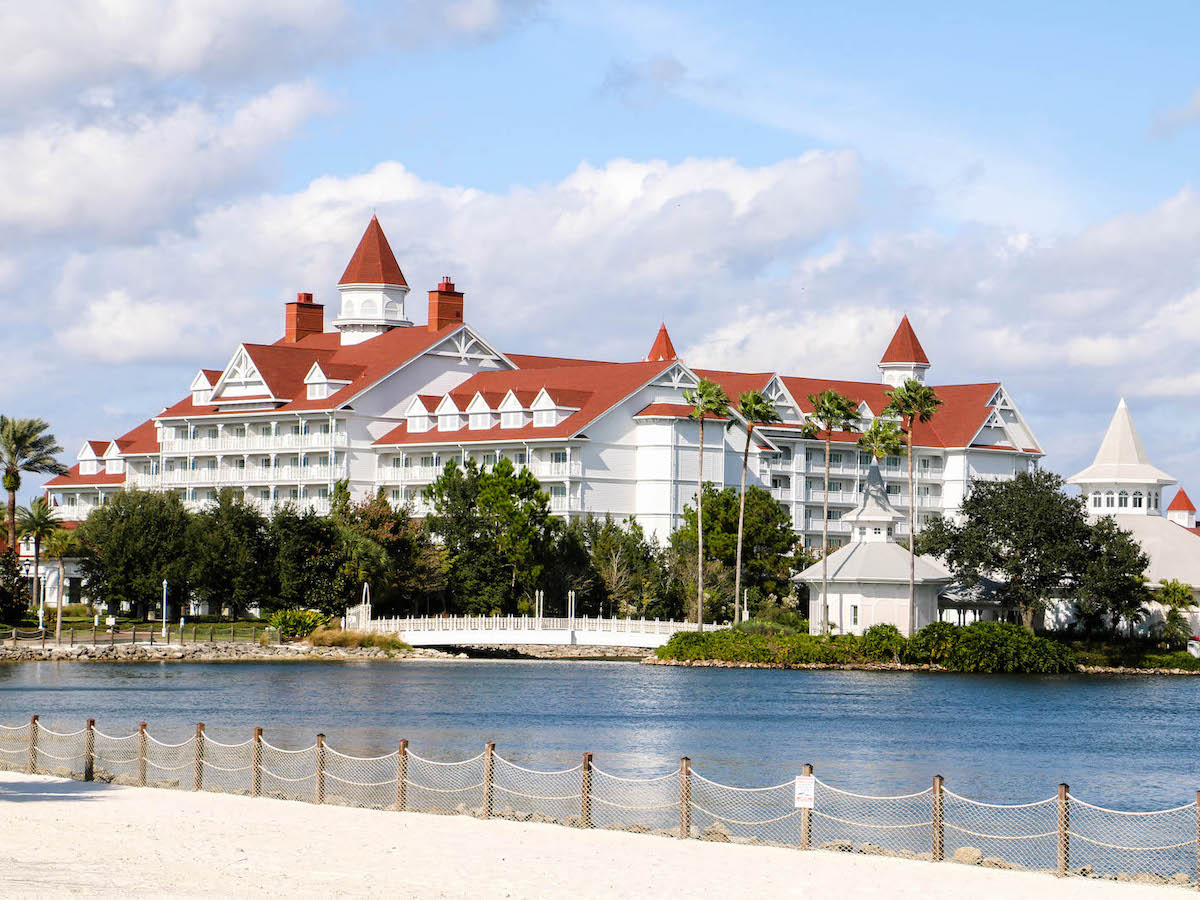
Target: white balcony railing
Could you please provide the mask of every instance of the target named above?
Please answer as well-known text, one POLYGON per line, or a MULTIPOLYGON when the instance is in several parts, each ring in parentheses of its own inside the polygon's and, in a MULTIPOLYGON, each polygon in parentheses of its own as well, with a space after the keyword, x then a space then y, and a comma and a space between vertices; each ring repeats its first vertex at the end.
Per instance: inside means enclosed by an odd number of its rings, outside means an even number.
POLYGON ((582 474, 582 466, 580 460, 573 460, 562 462, 557 462, 534 459, 531 470, 534 475, 540 477, 554 477, 577 476, 582 474))
POLYGON ((566 512, 569 508, 569 497, 557 495, 550 495, 550 509, 554 512, 566 512))
POLYGON ((326 433, 318 432, 302 434, 257 435, 179 438, 169 438, 161 441, 162 451, 170 453, 237 452, 274 451, 286 449, 312 449, 343 448, 347 446, 347 434, 344 430, 326 433))

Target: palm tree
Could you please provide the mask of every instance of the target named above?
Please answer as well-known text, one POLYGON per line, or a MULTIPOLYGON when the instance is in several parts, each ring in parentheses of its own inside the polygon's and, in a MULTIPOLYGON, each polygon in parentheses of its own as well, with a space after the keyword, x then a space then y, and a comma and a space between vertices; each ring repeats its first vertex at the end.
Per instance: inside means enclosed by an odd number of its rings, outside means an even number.
MULTIPOLYGON (((61 528, 61 524, 54 515, 45 499, 40 497, 35 499, 28 507, 21 507, 17 512, 19 536, 23 539, 32 539, 34 551, 34 574, 32 592, 32 602, 36 607, 39 603, 40 557, 42 544, 53 532, 61 528)), ((44 597, 40 607, 44 611, 44 597)))
POLYGON ((821 622, 822 634, 827 634, 829 629, 828 608, 828 548, 829 472, 831 452, 832 431, 847 431, 857 418, 857 406, 852 399, 832 389, 806 397, 813 408, 801 432, 805 437, 814 438, 823 433, 825 442, 824 491, 822 531, 822 600, 821 622))
POLYGON ((62 474, 68 470, 53 457, 63 452, 55 437, 48 432, 49 424, 38 418, 19 419, 0 415, 0 464, 3 468, 3 487, 8 493, 8 545, 15 550, 17 540, 16 517, 16 497, 21 485, 21 473, 62 474))
POLYGON ((704 575, 703 532, 703 466, 705 418, 709 416, 722 418, 728 415, 729 399, 721 386, 712 381, 702 378, 694 390, 685 390, 683 396, 686 402, 693 407, 690 417, 697 420, 699 424, 699 445, 697 506, 698 550, 698 567, 697 623, 702 631, 703 623, 704 575))
POLYGON ((899 426, 894 421, 883 419, 875 419, 866 431, 859 438, 857 444, 859 449, 869 454, 874 461, 882 461, 885 457, 904 455, 907 451, 899 426))
POLYGON ((746 421, 746 439, 741 472, 739 516, 735 563, 734 624, 741 622, 741 568, 746 489, 745 485, 749 451, 753 432, 755 425, 777 422, 781 420, 776 407, 758 391, 750 391, 739 394, 737 406, 739 412, 746 421))
POLYGON ((909 604, 910 608, 909 637, 915 633, 916 623, 915 584, 915 517, 916 499, 914 495, 914 427, 916 423, 929 423, 943 402, 932 388, 915 379, 908 379, 902 386, 887 392, 889 403, 883 411, 883 415, 896 415, 901 417, 901 428, 908 451, 909 527, 909 604))
POLYGON ((65 575, 65 560, 79 556, 81 552, 81 545, 75 532, 60 527, 48 536, 44 548, 44 554, 49 559, 56 559, 58 564, 58 592, 55 636, 57 642, 61 640, 62 610, 67 598, 65 575))

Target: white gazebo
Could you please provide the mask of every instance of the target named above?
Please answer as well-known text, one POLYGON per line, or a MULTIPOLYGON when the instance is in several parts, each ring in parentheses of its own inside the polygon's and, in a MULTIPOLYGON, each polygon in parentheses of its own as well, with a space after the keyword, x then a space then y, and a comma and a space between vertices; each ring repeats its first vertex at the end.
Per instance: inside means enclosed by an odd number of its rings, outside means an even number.
MULTIPOLYGON (((850 523, 850 542, 828 556, 828 596, 823 593, 823 565, 819 561, 797 577, 809 586, 813 601, 810 605, 810 631, 819 635, 822 625, 822 607, 828 605, 831 632, 860 634, 874 624, 892 624, 909 637, 911 614, 909 598, 909 552, 895 540, 895 527, 906 518, 891 505, 877 463, 873 463, 864 482, 860 504, 840 520, 850 523)), ((939 619, 938 593, 953 580, 950 572, 932 556, 917 556, 915 567, 915 629, 919 629, 939 619)))

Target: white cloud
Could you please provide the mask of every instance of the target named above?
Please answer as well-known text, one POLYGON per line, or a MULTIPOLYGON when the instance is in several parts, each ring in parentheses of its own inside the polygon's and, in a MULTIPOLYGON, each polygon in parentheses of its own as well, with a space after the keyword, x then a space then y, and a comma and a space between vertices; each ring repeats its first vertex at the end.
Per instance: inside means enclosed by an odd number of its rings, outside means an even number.
POLYGON ((1166 111, 1157 118, 1151 129, 1151 134, 1156 137, 1170 137, 1180 130, 1200 122, 1200 89, 1197 89, 1186 104, 1166 111))

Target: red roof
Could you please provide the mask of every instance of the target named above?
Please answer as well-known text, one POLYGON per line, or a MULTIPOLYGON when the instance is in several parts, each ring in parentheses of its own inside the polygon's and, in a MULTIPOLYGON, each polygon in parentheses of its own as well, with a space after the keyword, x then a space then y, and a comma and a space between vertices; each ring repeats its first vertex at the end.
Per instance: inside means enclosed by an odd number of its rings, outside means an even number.
POLYGON ((1174 511, 1196 512, 1196 509, 1190 499, 1182 487, 1177 493, 1171 503, 1167 508, 1167 512, 1174 511))
POLYGON ((89 447, 96 456, 102 457, 106 451, 109 444, 109 442, 107 441, 90 440, 86 442, 89 447))
MULTIPOLYGON (((679 404, 664 402, 651 403, 635 414, 635 418, 647 417, 691 418, 694 408, 686 404, 679 404)), ((728 421, 728 417, 721 417, 711 413, 705 413, 704 420, 728 421)))
POLYGON ((900 363, 916 363, 926 365, 930 363, 906 315, 905 315, 887 348, 881 360, 881 364, 900 363))
POLYGON ((377 217, 373 215, 357 247, 338 284, 390 284, 406 286, 408 285, 378 221, 377 217))
POLYGON ((79 471, 81 464, 77 463, 68 469, 67 473, 55 477, 46 482, 45 487, 100 485, 124 484, 126 477, 125 473, 117 474, 109 474, 104 472, 88 475, 82 475, 79 471))
POLYGON ((734 405, 742 393, 752 391, 763 391, 774 376, 772 372, 758 373, 743 373, 703 369, 692 369, 699 377, 713 381, 720 385, 734 405))
POLYGON ((160 447, 157 435, 157 429, 153 419, 150 419, 115 440, 121 454, 136 454, 157 453, 160 447))
POLYGON ((648 355, 645 357, 645 361, 673 361, 678 358, 664 323, 662 323, 648 355))
POLYGON ((505 354, 519 369, 550 368, 556 368, 572 366, 590 366, 611 364, 605 361, 520 354, 505 353, 505 354))

